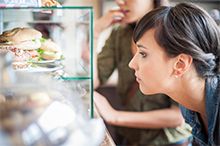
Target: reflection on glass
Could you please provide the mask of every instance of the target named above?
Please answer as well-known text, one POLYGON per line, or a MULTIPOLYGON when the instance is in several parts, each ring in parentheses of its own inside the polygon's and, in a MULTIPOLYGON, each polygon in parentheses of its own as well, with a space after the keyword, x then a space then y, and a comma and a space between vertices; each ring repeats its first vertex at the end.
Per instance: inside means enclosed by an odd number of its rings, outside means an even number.
POLYGON ((57 101, 54 101, 47 109, 39 118, 38 121, 39 125, 45 133, 47 133, 53 130, 58 127, 65 127, 70 123, 74 121, 75 117, 75 112, 69 107, 68 106, 57 101))
POLYGON ((68 131, 66 129, 62 128, 58 128, 56 129, 52 132, 50 133, 48 137, 50 141, 54 144, 61 143, 65 140, 65 137, 66 139, 68 135, 68 131))
POLYGON ((27 129, 22 132, 22 137, 25 144, 26 145, 30 145, 34 143, 35 141, 39 140, 42 135, 42 134, 38 126, 34 123, 32 123, 27 129))

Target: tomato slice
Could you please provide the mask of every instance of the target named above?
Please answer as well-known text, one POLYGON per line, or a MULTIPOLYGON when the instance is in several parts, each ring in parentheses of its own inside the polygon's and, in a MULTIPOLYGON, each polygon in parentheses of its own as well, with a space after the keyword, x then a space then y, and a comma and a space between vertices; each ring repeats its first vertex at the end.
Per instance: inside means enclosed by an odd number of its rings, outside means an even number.
POLYGON ((27 40, 23 40, 25 41, 20 41, 20 43, 23 43, 29 41, 27 40))

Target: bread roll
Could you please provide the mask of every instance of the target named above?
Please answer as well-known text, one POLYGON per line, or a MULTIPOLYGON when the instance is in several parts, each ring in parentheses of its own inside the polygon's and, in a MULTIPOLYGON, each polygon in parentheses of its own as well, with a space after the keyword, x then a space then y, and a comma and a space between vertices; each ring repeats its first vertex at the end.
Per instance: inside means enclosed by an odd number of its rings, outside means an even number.
POLYGON ((61 48, 54 42, 50 40, 49 41, 41 42, 41 45, 40 50, 50 51, 59 52, 61 51, 61 48))
POLYGON ((42 53, 41 58, 50 60, 53 59, 60 59, 61 55, 62 55, 61 48, 54 42, 50 40, 50 41, 41 42, 41 45, 40 50, 44 50, 43 55, 42 53))
POLYGON ((0 39, 4 41, 15 42, 20 42, 29 40, 40 39, 42 38, 42 33, 39 31, 35 29, 31 28, 24 28, 18 27, 16 28, 15 28, 11 30, 4 31, 0 36, 0 39))
POLYGON ((10 46, 20 48, 24 50, 31 50, 40 48, 41 44, 40 40, 42 37, 42 33, 39 31, 35 29, 31 28, 24 28, 18 27, 11 30, 4 31, 0 36, 0 39, 3 41, 8 41, 8 42, 0 44, 2 46, 10 46))

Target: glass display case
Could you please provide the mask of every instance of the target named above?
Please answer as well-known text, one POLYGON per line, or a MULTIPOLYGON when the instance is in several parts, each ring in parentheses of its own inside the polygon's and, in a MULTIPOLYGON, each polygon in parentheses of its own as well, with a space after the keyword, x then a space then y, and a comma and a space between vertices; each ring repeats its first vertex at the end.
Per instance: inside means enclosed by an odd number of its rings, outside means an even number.
MULTIPOLYGON (((13 8, 0 8, 0 35, 1 39, 0 48, 0 133, 0 145, 40 145, 44 146, 67 145, 89 145, 93 146, 100 145, 105 137, 105 126, 102 118, 93 118, 93 97, 92 50, 93 42, 92 38, 93 34, 92 30, 93 26, 93 7, 88 7, 17 7, 13 8), (27 62, 27 67, 21 68, 13 68, 14 57, 20 55, 25 52, 31 50, 26 48, 21 51, 14 51, 14 56, 10 54, 14 47, 18 49, 22 43, 39 43, 36 39, 30 40, 14 41, 3 39, 8 37, 15 36, 22 28, 30 28, 39 31, 43 36, 39 39, 41 46, 34 50, 39 53, 31 57, 27 62), (46 41, 53 42, 61 48, 59 58, 49 59, 43 58, 41 47, 46 41), (1 53, 4 49, 11 51, 8 53, 1 53)), ((27 32, 17 38, 21 39, 27 32)))
MULTIPOLYGON (((79 89, 84 89, 80 91, 85 91, 85 95, 81 98, 87 103, 88 107, 88 111, 91 118, 93 118, 93 91, 92 58, 92 51, 93 41, 91 36, 93 36, 92 28, 93 28, 93 7, 16 7, 12 8, 0 8, 0 33, 1 35, 4 31, 11 30, 18 27, 25 28, 33 28, 41 32, 43 40, 51 40, 57 44, 61 48, 62 56, 58 59, 47 59, 42 58, 34 63, 38 68, 30 68, 15 70, 20 71, 36 73, 51 73, 58 78, 57 80, 65 82, 69 87, 75 86, 79 89)), ((71 88, 74 90, 76 88, 71 88)))

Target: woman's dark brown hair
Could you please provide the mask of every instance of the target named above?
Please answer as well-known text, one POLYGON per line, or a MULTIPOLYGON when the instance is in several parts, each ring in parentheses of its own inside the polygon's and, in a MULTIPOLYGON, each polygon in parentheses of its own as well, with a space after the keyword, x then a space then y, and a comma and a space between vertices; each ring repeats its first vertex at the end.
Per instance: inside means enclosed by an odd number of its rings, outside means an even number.
POLYGON ((162 0, 154 0, 154 8, 156 8, 160 6, 162 6, 162 0))
POLYGON ((155 9, 145 15, 139 22, 135 28, 133 37, 135 44, 142 37, 145 32, 152 28, 156 29, 155 35, 155 39, 159 45, 163 48, 168 57, 172 58, 182 53, 190 55, 193 59, 193 63, 200 77, 204 78, 208 76, 212 76, 219 73, 220 49, 220 32, 218 27, 216 23, 210 16, 206 11, 192 3, 180 3, 173 7, 168 7, 162 6, 155 9))

